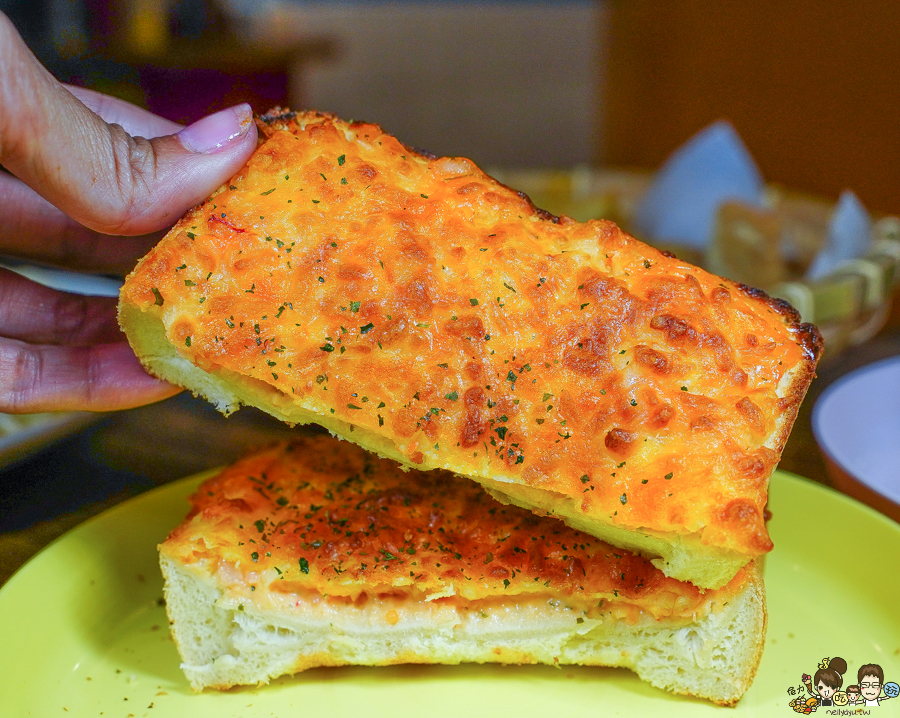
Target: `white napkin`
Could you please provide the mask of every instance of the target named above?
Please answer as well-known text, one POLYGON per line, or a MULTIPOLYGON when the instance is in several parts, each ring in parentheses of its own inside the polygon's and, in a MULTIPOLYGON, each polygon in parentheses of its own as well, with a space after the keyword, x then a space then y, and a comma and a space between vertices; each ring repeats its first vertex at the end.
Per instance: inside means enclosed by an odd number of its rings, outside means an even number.
POLYGON ((70 293, 89 296, 118 297, 120 288, 123 282, 119 279, 59 269, 45 267, 11 261, 0 262, 0 267, 6 268, 35 282, 51 288, 70 293))
POLYGON ((855 194, 846 189, 841 195, 830 219, 825 246, 816 256, 806 273, 806 279, 815 280, 826 276, 844 262, 860 257, 865 253, 871 241, 872 221, 870 215, 855 194))
POLYGON ((671 155, 659 170, 652 184, 640 202, 635 215, 635 225, 638 235, 649 239, 668 240, 693 248, 703 250, 711 243, 717 209, 721 203, 728 200, 737 200, 753 206, 763 206, 764 182, 756 164, 731 124, 725 121, 718 121, 701 131, 671 155))

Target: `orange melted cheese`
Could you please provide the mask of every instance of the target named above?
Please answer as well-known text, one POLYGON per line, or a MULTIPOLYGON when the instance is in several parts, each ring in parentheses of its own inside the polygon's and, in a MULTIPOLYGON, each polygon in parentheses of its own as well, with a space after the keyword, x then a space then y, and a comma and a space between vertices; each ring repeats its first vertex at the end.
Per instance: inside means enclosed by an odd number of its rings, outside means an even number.
POLYGON ((197 565, 226 579, 228 590, 263 603, 273 593, 356 601, 373 596, 385 600, 443 601, 455 605, 491 605, 492 601, 552 600, 592 614, 600 610, 636 621, 641 616, 698 618, 744 588, 750 568, 743 569, 724 589, 703 592, 691 584, 667 578, 646 559, 618 549, 553 519, 495 502, 475 484, 446 473, 403 472, 395 462, 379 459, 351 444, 322 436, 284 444, 246 458, 204 483, 191 498, 193 509, 184 523, 174 530, 160 550, 188 565, 197 565))
POLYGON ((772 548, 763 520, 768 483, 812 375, 822 340, 788 305, 657 252, 602 219, 582 224, 537 210, 525 197, 492 180, 467 159, 432 158, 409 149, 374 125, 343 122, 329 115, 288 113, 260 120, 261 144, 244 169, 213 197, 187 215, 142 262, 123 287, 123 300, 159 317, 177 353, 209 372, 234 372, 272 387, 300 408, 387 439, 407 464, 497 480, 512 497, 520 485, 574 500, 580 513, 624 528, 697 535, 705 543, 752 557, 772 548))

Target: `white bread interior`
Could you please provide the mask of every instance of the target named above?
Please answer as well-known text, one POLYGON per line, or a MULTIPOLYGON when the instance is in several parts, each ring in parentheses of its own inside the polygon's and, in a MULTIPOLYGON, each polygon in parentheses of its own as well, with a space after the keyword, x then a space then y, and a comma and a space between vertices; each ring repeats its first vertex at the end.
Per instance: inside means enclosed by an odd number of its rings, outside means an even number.
POLYGON ((195 690, 265 683, 276 677, 319 666, 386 665, 405 663, 458 664, 462 662, 528 664, 615 666, 629 668, 654 686, 677 693, 705 698, 722 705, 734 705, 752 682, 764 643, 766 616, 763 582, 754 565, 742 590, 698 620, 658 620, 644 616, 634 623, 615 618, 585 619, 559 601, 500 599, 473 608, 448 601, 420 602, 393 597, 337 604, 294 596, 287 602, 268 601, 263 589, 252 599, 219 584, 215 576, 198 565, 185 565, 161 552, 167 609, 185 674, 195 690))
MULTIPOLYGON (((166 336, 165 325, 159 316, 122 301, 119 311, 119 321, 138 357, 150 373, 205 398, 227 415, 244 405, 254 406, 289 424, 320 424, 338 438, 349 440, 382 457, 396 461, 406 469, 427 470, 433 466, 411 464, 407 456, 388 438, 304 406, 302 400, 286 396, 268 384, 222 368, 202 369, 180 354, 166 336)), ((626 529, 596 517, 586 520, 573 499, 554 492, 521 484, 519 477, 496 474, 490 477, 460 473, 465 477, 480 483, 499 501, 560 518, 571 526, 615 545, 645 556, 667 576, 692 583, 703 588, 721 588, 749 561, 746 555, 702 543, 699 534, 666 533, 647 529, 626 529), (515 483, 515 497, 504 488, 515 483)))

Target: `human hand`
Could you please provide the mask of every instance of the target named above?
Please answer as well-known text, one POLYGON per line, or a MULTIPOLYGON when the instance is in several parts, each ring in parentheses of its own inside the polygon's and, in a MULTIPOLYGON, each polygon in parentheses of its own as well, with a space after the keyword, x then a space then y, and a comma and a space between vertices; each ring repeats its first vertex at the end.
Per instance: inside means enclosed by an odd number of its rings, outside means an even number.
MULTIPOLYGON (((248 104, 213 114, 185 128, 115 98, 58 83, 31 54, 8 19, 0 12, 0 163, 10 174, 0 171, 0 253, 78 270, 125 273, 186 210, 204 199, 242 167, 256 146, 256 131, 248 104)), ((116 325, 116 299, 71 295, 43 287, 6 270, 0 270, 0 412, 21 413, 64 410, 118 410, 157 401, 180 391, 176 387, 147 375, 116 325)))

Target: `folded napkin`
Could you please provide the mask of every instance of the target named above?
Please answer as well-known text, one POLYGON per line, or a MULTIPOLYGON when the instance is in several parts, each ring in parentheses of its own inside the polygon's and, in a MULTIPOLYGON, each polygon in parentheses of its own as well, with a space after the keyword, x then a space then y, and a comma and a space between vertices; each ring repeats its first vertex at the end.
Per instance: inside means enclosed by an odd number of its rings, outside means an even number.
POLYGON ((870 245, 872 232, 872 220, 865 208, 853 192, 845 190, 841 195, 830 219, 825 245, 808 268, 805 279, 814 280, 819 279, 829 274, 844 262, 863 256, 870 245))
POLYGON ((718 121, 700 132, 672 154, 662 166, 637 208, 634 222, 637 233, 649 239, 671 241, 700 251, 711 243, 716 213, 721 202, 737 200, 758 208, 763 205, 764 181, 750 154, 731 124, 725 121, 718 121))
MULTIPOLYGON (((721 204, 728 201, 737 201, 754 208, 764 209, 765 186, 760 172, 748 150, 731 124, 725 121, 718 121, 702 130, 671 155, 661 167, 635 210, 634 226, 637 234, 651 240, 671 242, 704 252, 712 242, 717 213, 721 204)), ((819 252, 807 271, 806 279, 815 280, 826 276, 843 263, 864 255, 871 241, 872 221, 864 206, 852 192, 846 190, 841 196, 831 216, 823 249, 819 252)))

